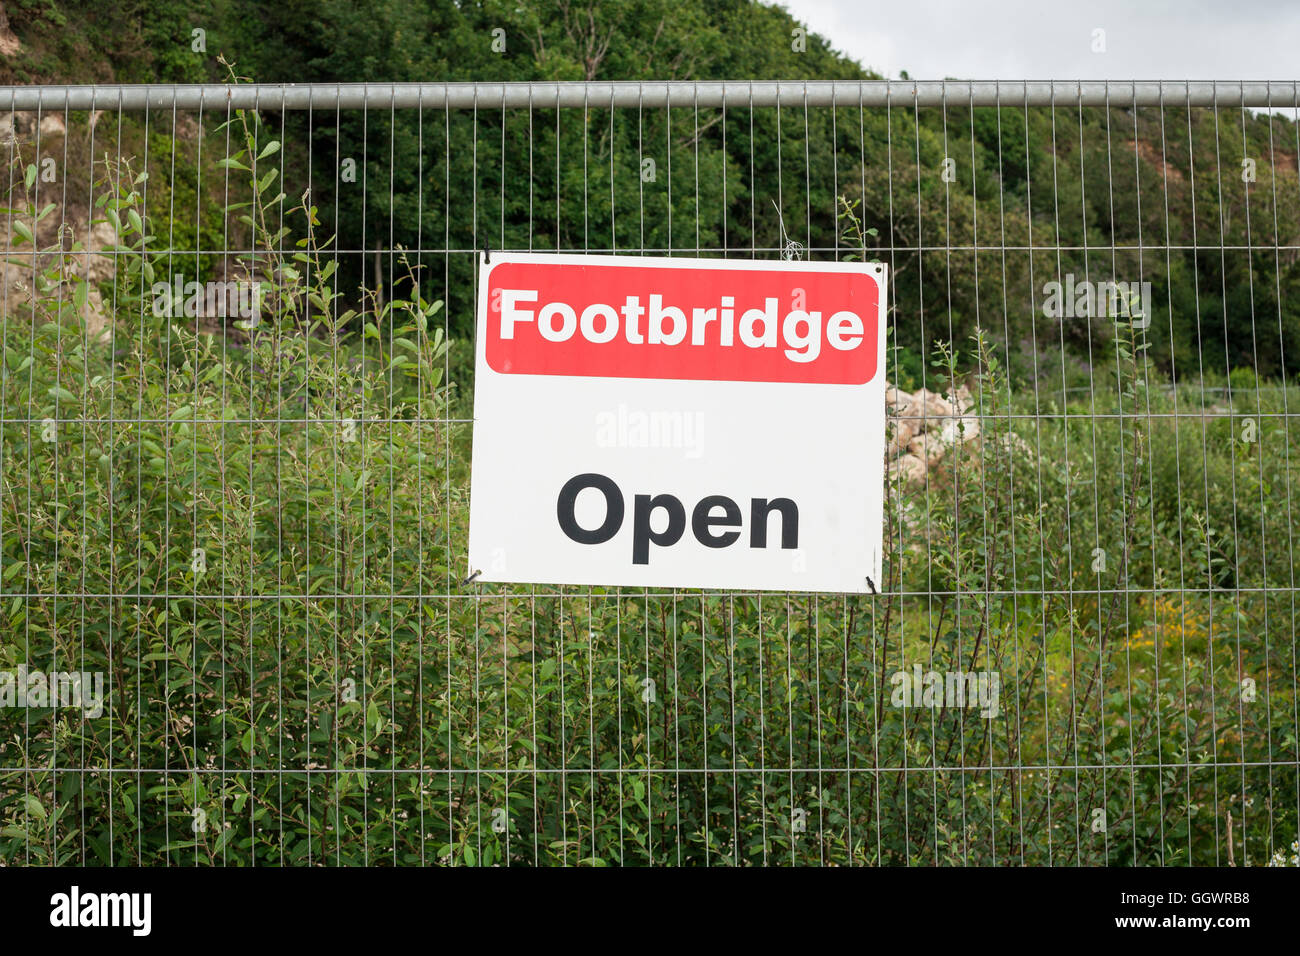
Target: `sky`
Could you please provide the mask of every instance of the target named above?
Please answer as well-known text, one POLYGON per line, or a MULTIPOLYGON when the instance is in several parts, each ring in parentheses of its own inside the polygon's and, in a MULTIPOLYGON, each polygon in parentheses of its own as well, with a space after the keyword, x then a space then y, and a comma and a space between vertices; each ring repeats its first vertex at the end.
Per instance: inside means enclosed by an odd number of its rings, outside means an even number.
POLYGON ((829 39, 833 47, 887 78, 897 78, 904 69, 914 79, 980 79, 1295 80, 1300 68, 1300 0, 1089 0, 900 0, 882 4, 865 0, 777 0, 813 31, 829 39), (1104 45, 1104 52, 1094 52, 1094 45, 1104 45))

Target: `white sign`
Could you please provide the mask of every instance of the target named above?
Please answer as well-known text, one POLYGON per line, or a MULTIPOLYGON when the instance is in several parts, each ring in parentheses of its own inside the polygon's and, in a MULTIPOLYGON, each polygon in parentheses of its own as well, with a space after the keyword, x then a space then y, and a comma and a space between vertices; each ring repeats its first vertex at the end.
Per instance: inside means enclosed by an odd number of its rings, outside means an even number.
POLYGON ((881 572, 884 466, 885 269, 878 264, 493 253, 480 272, 468 572, 480 582, 850 592, 878 591, 881 572))

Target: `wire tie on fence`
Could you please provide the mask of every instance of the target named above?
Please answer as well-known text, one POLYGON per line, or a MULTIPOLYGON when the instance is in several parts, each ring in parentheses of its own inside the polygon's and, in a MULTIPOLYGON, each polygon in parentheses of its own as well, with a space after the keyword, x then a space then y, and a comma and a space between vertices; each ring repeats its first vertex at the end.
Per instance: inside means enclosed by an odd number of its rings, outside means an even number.
POLYGON ((484 264, 486 265, 490 264, 490 246, 485 241, 483 248, 484 260, 484 264))
POLYGON ((471 583, 481 574, 481 570, 475 570, 461 583, 461 587, 465 587, 471 583))
POLYGON ((872 595, 878 595, 878 591, 875 585, 870 576, 865 576, 866 583, 867 583, 871 591, 872 595))

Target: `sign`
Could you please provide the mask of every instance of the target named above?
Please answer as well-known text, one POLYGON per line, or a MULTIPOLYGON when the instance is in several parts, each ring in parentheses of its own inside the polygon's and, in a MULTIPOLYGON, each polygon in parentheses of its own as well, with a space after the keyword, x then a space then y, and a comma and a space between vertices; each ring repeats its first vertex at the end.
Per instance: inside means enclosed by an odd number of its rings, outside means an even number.
POLYGON ((468 571, 481 582, 849 592, 878 590, 883 532, 885 269, 878 264, 493 253, 480 271, 468 571))

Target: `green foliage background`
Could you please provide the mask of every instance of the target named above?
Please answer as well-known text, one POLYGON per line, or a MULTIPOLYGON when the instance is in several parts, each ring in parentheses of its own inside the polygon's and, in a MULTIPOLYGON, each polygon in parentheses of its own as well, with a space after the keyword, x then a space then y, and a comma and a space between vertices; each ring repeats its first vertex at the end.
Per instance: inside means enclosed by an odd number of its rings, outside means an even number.
MULTIPOLYGON (((114 863, 1201 863, 1264 862, 1297 839, 1298 764, 1290 409, 1296 405, 1298 127, 1279 115, 1184 109, 771 109, 278 112, 272 102, 256 113, 129 116, 88 133, 89 117, 69 117, 62 205, 113 227, 118 273, 98 289, 115 318, 107 343, 87 333, 78 243, 39 240, 49 189, 30 174, 51 142, 15 144, 6 217, 35 227, 35 296, 5 303, 0 411, 0 668, 105 670, 113 692, 105 719, 46 709, 0 710, 0 861, 114 863), (777 257, 781 226, 813 258, 877 257, 892 265, 891 379, 908 388, 972 388, 984 433, 915 488, 890 487, 885 593, 872 597, 502 588, 463 584, 475 249, 525 248, 777 257), (216 277, 227 249, 273 290, 266 324, 247 331, 155 318, 147 290, 157 276, 216 277), (1043 317, 1041 286, 1065 274, 1153 282, 1152 328, 1043 317), (928 670, 989 669, 1003 676, 1001 719, 890 706, 890 676, 919 662, 928 670), (845 234, 839 198, 855 204, 866 232, 845 234), (1256 182, 1241 181, 1241 158, 1258 158, 1256 182), (357 183, 341 179, 344 158, 357 160, 357 183)), ((27 46, 8 78, 50 81, 76 68, 111 78, 176 82, 222 79, 218 51, 259 81, 871 78, 814 34, 797 54, 784 10, 735 0, 582 4, 248 2, 191 4, 11 3, 10 21, 27 46), (190 50, 193 27, 207 30, 207 52, 190 50)))

